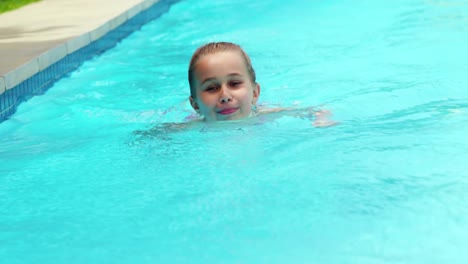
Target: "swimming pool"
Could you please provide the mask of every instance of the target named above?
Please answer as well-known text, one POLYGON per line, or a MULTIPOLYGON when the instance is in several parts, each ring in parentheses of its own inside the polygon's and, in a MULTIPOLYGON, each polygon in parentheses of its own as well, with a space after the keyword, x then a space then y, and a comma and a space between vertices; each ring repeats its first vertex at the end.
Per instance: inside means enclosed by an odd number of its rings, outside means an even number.
POLYGON ((85 63, 68 77, 60 80, 46 93, 22 104, 14 115, 0 125, 0 258, 5 263, 396 263, 463 263, 468 261, 468 213, 467 143, 468 124, 467 55, 468 5, 467 1, 298 1, 203 1, 187 0, 174 4, 168 12, 122 41, 116 47, 85 63), (285 116, 256 126, 246 122, 220 123, 172 133, 159 131, 143 136, 134 131, 148 131, 162 123, 182 121, 191 111, 187 98, 189 94, 186 72, 191 54, 200 44, 220 40, 238 42, 251 56, 262 90, 260 102, 303 106, 324 105, 333 111, 340 125, 323 129, 312 128, 309 121, 285 116))

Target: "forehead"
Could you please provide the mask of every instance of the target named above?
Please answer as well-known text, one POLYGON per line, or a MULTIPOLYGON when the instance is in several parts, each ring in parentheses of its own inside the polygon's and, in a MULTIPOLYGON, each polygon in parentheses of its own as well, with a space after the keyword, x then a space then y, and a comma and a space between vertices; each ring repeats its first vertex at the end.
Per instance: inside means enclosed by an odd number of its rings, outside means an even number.
POLYGON ((218 52, 201 56, 197 63, 195 65, 194 70, 195 76, 198 81, 208 78, 213 78, 220 77, 234 73, 242 75, 248 75, 247 67, 245 61, 243 57, 239 52, 235 51, 224 51, 222 52, 218 52))

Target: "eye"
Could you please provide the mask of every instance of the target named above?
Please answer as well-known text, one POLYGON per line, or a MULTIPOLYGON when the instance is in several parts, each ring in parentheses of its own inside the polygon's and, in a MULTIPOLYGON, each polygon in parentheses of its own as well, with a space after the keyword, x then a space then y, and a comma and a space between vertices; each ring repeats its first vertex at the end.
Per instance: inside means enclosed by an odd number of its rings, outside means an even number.
POLYGON ((205 91, 212 92, 217 90, 218 86, 214 85, 211 85, 207 87, 206 86, 205 91))
POLYGON ((243 82, 239 80, 234 80, 229 82, 230 86, 235 87, 236 87, 240 86, 243 82))

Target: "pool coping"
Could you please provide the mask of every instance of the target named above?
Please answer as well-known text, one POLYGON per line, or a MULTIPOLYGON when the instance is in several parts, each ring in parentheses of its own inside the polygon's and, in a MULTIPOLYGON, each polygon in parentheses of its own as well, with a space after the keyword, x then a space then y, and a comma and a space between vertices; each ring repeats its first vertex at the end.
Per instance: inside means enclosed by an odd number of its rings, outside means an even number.
POLYGON ((17 66, 4 74, 0 75, 0 123, 8 118, 15 112, 17 107, 21 102, 25 101, 33 96, 44 93, 54 82, 77 68, 85 61, 96 55, 101 53, 114 46, 122 39, 129 35, 146 23, 158 17, 163 13, 167 11, 171 5, 180 0, 141 0, 141 2, 108 20, 103 24, 93 29, 56 44, 52 47, 39 54, 34 54, 33 59, 17 66))

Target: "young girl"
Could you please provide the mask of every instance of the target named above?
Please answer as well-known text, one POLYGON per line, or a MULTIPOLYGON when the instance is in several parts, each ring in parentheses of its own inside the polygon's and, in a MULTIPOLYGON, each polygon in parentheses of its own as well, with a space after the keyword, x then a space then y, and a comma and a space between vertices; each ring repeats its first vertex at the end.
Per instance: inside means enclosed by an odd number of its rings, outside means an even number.
POLYGON ((257 120, 253 119, 254 122, 274 119, 286 115, 312 120, 315 127, 325 127, 337 124, 329 120, 330 112, 326 110, 318 110, 314 107, 304 108, 270 108, 263 106, 258 106, 257 102, 261 91, 260 86, 256 81, 256 76, 249 57, 239 45, 226 42, 213 42, 205 45, 197 49, 191 59, 188 74, 190 89, 189 103, 198 114, 197 116, 189 116, 184 123, 165 123, 148 130, 138 131, 134 133, 143 137, 163 136, 168 132, 184 129, 201 121, 207 122, 243 119, 263 115, 257 120))
POLYGON ((188 72, 188 77, 190 88, 190 95, 189 100, 194 110, 201 116, 202 120, 209 122, 213 121, 236 120, 259 115, 276 112, 283 112, 286 114, 296 116, 303 118, 314 118, 313 126, 322 127, 336 124, 326 118, 330 115, 329 111, 323 110, 317 111, 313 108, 302 109, 292 108, 272 108, 258 107, 257 102, 261 91, 260 86, 256 81, 256 76, 249 57, 241 47, 235 44, 226 42, 213 42, 198 48, 192 57, 188 72))

